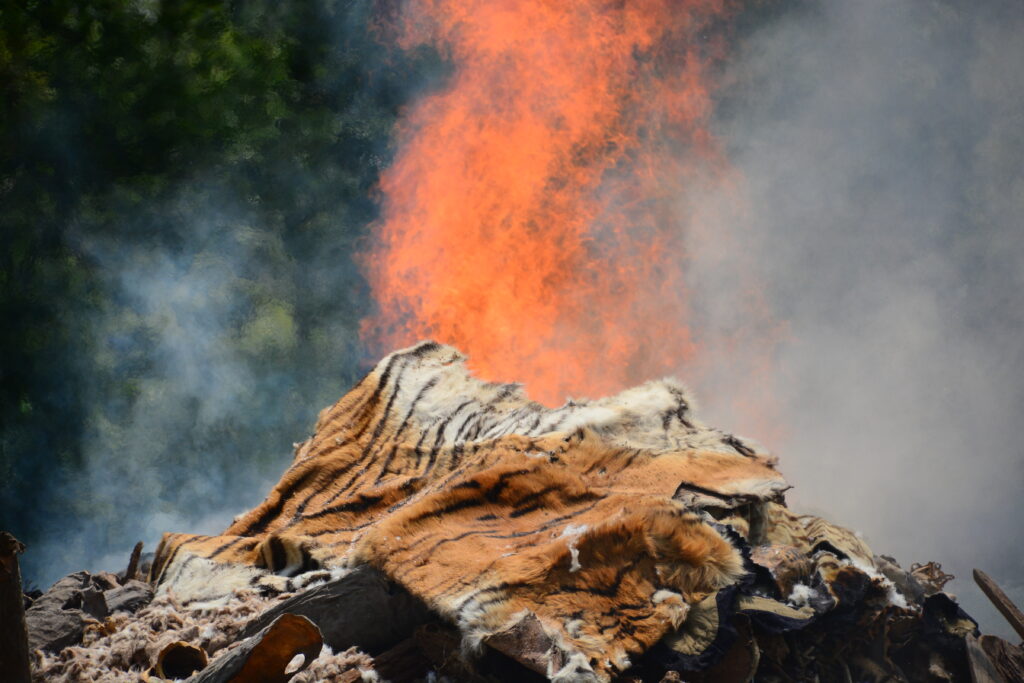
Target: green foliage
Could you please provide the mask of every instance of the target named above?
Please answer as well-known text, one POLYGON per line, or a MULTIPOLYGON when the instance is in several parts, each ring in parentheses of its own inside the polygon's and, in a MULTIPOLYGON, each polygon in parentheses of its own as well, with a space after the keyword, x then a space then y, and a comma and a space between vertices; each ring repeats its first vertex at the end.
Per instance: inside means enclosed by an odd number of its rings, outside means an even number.
MULTIPOLYGON (((397 111, 414 83, 439 66, 430 55, 389 55, 371 39, 369 2, 220 2, 213 0, 51 0, 0 3, 0 353, 0 528, 9 528, 28 543, 57 544, 47 535, 55 520, 78 516, 90 531, 65 544, 65 553, 48 562, 82 562, 98 550, 125 547, 147 532, 141 517, 161 509, 188 518, 233 503, 251 505, 288 460, 290 443, 308 433, 317 410, 340 394, 358 371, 357 325, 366 308, 365 287, 350 257, 376 211, 371 197, 397 111)), ((73 566, 44 566, 30 554, 25 562, 47 578, 73 566)))

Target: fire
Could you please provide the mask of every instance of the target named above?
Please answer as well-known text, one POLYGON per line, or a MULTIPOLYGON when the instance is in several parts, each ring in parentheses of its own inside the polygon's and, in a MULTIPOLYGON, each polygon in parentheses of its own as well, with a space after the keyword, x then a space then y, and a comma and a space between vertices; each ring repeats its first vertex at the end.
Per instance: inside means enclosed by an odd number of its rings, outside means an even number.
POLYGON ((375 348, 393 348, 427 337, 459 347, 471 357, 476 372, 492 380, 523 381, 532 397, 552 405, 571 395, 604 395, 639 381, 676 371, 700 351, 689 328, 683 236, 688 213, 682 197, 689 182, 721 171, 725 165, 717 143, 706 129, 712 105, 709 69, 721 47, 706 36, 731 10, 725 0, 410 0, 397 27, 402 47, 431 44, 448 56, 454 69, 446 87, 414 104, 399 123, 397 157, 381 178, 383 213, 373 232, 373 247, 359 256, 379 309, 362 323, 363 339, 375 348))

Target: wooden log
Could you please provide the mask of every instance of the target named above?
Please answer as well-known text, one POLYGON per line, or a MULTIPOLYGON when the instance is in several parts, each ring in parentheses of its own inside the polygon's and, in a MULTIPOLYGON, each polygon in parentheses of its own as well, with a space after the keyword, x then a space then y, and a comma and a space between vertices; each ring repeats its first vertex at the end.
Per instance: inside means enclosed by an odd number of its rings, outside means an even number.
POLYGON ((187 683, 286 683, 294 674, 306 668, 320 653, 323 643, 322 637, 316 626, 307 618, 291 614, 283 614, 258 633, 242 642, 234 649, 217 658, 212 665, 187 679, 187 683), (304 659, 297 671, 286 671, 291 661, 300 653, 304 659))
POLYGON ((372 655, 382 652, 410 636, 415 627, 430 620, 430 613, 422 603, 378 571, 368 566, 360 566, 340 578, 304 591, 271 607, 245 626, 240 636, 247 637, 258 631, 282 614, 288 613, 307 617, 320 629, 325 642, 336 652, 355 646, 372 655))
POLYGON ((4 679, 13 683, 29 683, 30 677, 27 631, 19 565, 16 556, 24 551, 25 546, 7 532, 0 532, 0 672, 4 672, 4 679))
POLYGON ((1024 639, 1024 614, 986 573, 976 568, 973 572, 974 579, 982 591, 991 601, 1022 639, 1024 639))

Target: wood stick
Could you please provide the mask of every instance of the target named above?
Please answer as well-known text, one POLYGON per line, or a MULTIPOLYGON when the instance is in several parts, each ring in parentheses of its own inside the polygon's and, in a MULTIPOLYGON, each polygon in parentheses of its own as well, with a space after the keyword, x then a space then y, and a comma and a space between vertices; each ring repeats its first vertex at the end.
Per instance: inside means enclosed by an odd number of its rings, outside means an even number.
POLYGON ((988 575, 976 567, 973 571, 974 579, 982 591, 986 595, 1019 635, 1024 639, 1024 614, 988 575))
POLYGON ((4 672, 6 680, 16 683, 30 683, 29 658, 23 596, 17 555, 24 551, 25 546, 6 531, 0 533, 0 671, 4 672))
POLYGON ((139 561, 143 546, 143 542, 139 541, 134 547, 130 557, 129 563, 125 573, 124 579, 125 583, 130 580, 137 579, 139 561))

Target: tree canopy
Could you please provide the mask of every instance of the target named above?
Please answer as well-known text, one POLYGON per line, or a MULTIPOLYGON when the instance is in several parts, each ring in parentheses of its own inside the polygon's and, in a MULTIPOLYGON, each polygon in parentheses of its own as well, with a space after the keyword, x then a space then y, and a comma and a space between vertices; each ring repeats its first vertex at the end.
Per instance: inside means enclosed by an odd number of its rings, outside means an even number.
POLYGON ((219 524, 223 511, 257 503, 289 457, 290 442, 309 432, 317 411, 342 393, 361 370, 357 323, 367 307, 365 284, 350 260, 376 211, 372 195, 398 109, 441 65, 431 53, 391 53, 374 40, 372 7, 364 1, 52 0, 0 4, 0 317, 0 524, 27 543, 26 575, 42 583, 181 522, 219 524))

